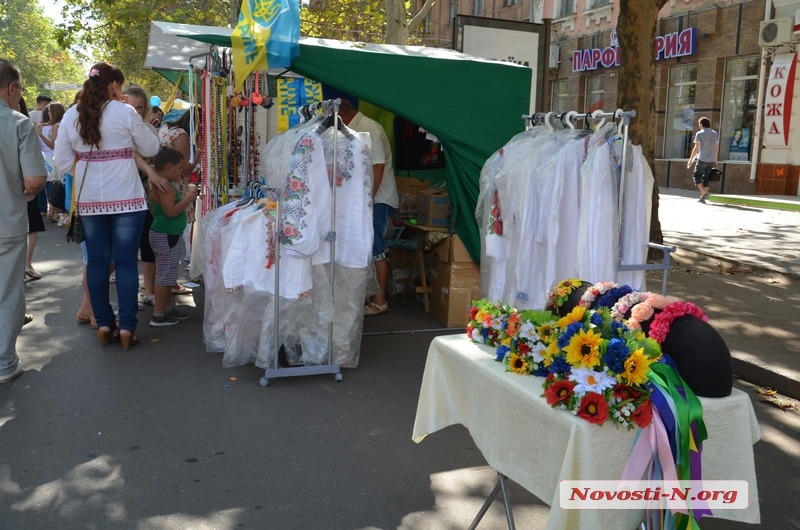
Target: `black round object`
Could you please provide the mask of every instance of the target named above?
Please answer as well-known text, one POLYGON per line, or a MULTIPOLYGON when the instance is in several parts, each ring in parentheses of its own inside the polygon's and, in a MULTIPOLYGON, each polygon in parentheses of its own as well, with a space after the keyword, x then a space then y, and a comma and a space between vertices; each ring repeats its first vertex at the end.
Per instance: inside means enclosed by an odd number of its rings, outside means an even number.
POLYGON ((578 305, 582 296, 593 284, 585 281, 581 281, 581 285, 572 291, 565 302, 560 307, 555 307, 549 303, 545 306, 545 310, 550 311, 556 314, 560 317, 566 316, 568 314, 578 305))
POLYGON ((721 335, 708 323, 692 315, 683 315, 674 320, 662 345, 662 352, 673 357, 679 373, 696 395, 704 397, 725 397, 730 395, 733 387, 733 371, 730 351, 721 335))

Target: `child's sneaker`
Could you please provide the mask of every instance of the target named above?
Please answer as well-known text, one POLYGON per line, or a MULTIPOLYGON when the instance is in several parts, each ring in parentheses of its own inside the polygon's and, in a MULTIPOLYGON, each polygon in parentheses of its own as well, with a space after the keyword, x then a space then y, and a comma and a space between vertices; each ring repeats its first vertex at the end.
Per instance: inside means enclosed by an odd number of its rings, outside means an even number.
POLYGON ((153 327, 163 327, 172 326, 178 324, 180 321, 169 313, 164 314, 160 315, 153 314, 150 321, 149 325, 153 327))
POLYGON ((180 311, 174 308, 170 308, 172 309, 166 311, 165 314, 178 320, 185 320, 191 317, 190 316, 190 315, 186 313, 180 311))

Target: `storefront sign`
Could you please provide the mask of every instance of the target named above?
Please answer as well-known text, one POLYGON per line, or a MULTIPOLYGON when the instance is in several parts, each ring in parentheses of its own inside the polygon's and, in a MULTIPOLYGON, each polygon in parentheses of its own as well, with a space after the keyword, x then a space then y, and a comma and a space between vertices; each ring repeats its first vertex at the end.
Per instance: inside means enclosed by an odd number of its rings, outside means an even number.
POLYGON ((794 92, 794 86, 796 66, 796 53, 780 54, 775 56, 770 70, 769 79, 766 90, 764 111, 765 115, 765 130, 764 145, 773 146, 787 146, 789 141, 789 128, 791 117, 791 109, 794 92))
MULTIPOLYGON (((577 50, 573 52, 572 63, 573 72, 594 70, 603 67, 619 66, 621 54, 620 49, 617 44, 617 34, 615 29, 612 33, 612 46, 605 48, 597 48, 585 50, 577 50)), ((657 37, 655 42, 656 60, 673 58, 692 55, 696 52, 696 28, 692 27, 679 32, 657 37)))

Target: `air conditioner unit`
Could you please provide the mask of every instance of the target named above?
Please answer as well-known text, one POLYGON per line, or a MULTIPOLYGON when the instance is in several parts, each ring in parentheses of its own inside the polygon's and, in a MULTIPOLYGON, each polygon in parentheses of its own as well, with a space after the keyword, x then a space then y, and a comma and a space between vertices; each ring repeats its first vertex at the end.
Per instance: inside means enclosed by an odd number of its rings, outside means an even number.
POLYGON ((777 46, 791 42, 793 37, 793 28, 794 20, 791 18, 778 18, 774 19, 762 21, 759 28, 759 46, 777 46))

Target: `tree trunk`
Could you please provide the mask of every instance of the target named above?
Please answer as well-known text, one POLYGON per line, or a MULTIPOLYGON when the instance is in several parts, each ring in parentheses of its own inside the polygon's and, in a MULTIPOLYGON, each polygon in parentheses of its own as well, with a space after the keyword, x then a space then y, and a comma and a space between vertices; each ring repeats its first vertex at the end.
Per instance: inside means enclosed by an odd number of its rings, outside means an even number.
MULTIPOLYGON (((618 41, 622 51, 617 90, 617 106, 626 110, 636 109, 637 117, 631 121, 630 134, 632 142, 641 145, 647 163, 653 168, 655 156, 655 43, 659 12, 667 0, 621 0, 617 28, 618 41)), ((663 239, 658 213, 659 197, 657 184, 653 189, 652 212, 650 230, 650 242, 662 243, 663 239)), ((650 252, 650 259, 660 259, 660 252, 650 252)))
POLYGON ((437 0, 426 0, 417 14, 412 17, 409 22, 405 9, 405 4, 404 0, 385 0, 386 12, 386 35, 385 44, 407 45, 409 40, 409 31, 424 20, 425 17, 437 0))
POLYGON ((405 10, 405 4, 403 0, 385 0, 386 10, 386 43, 391 44, 404 45, 408 43, 409 32, 408 27, 408 21, 405 10))

